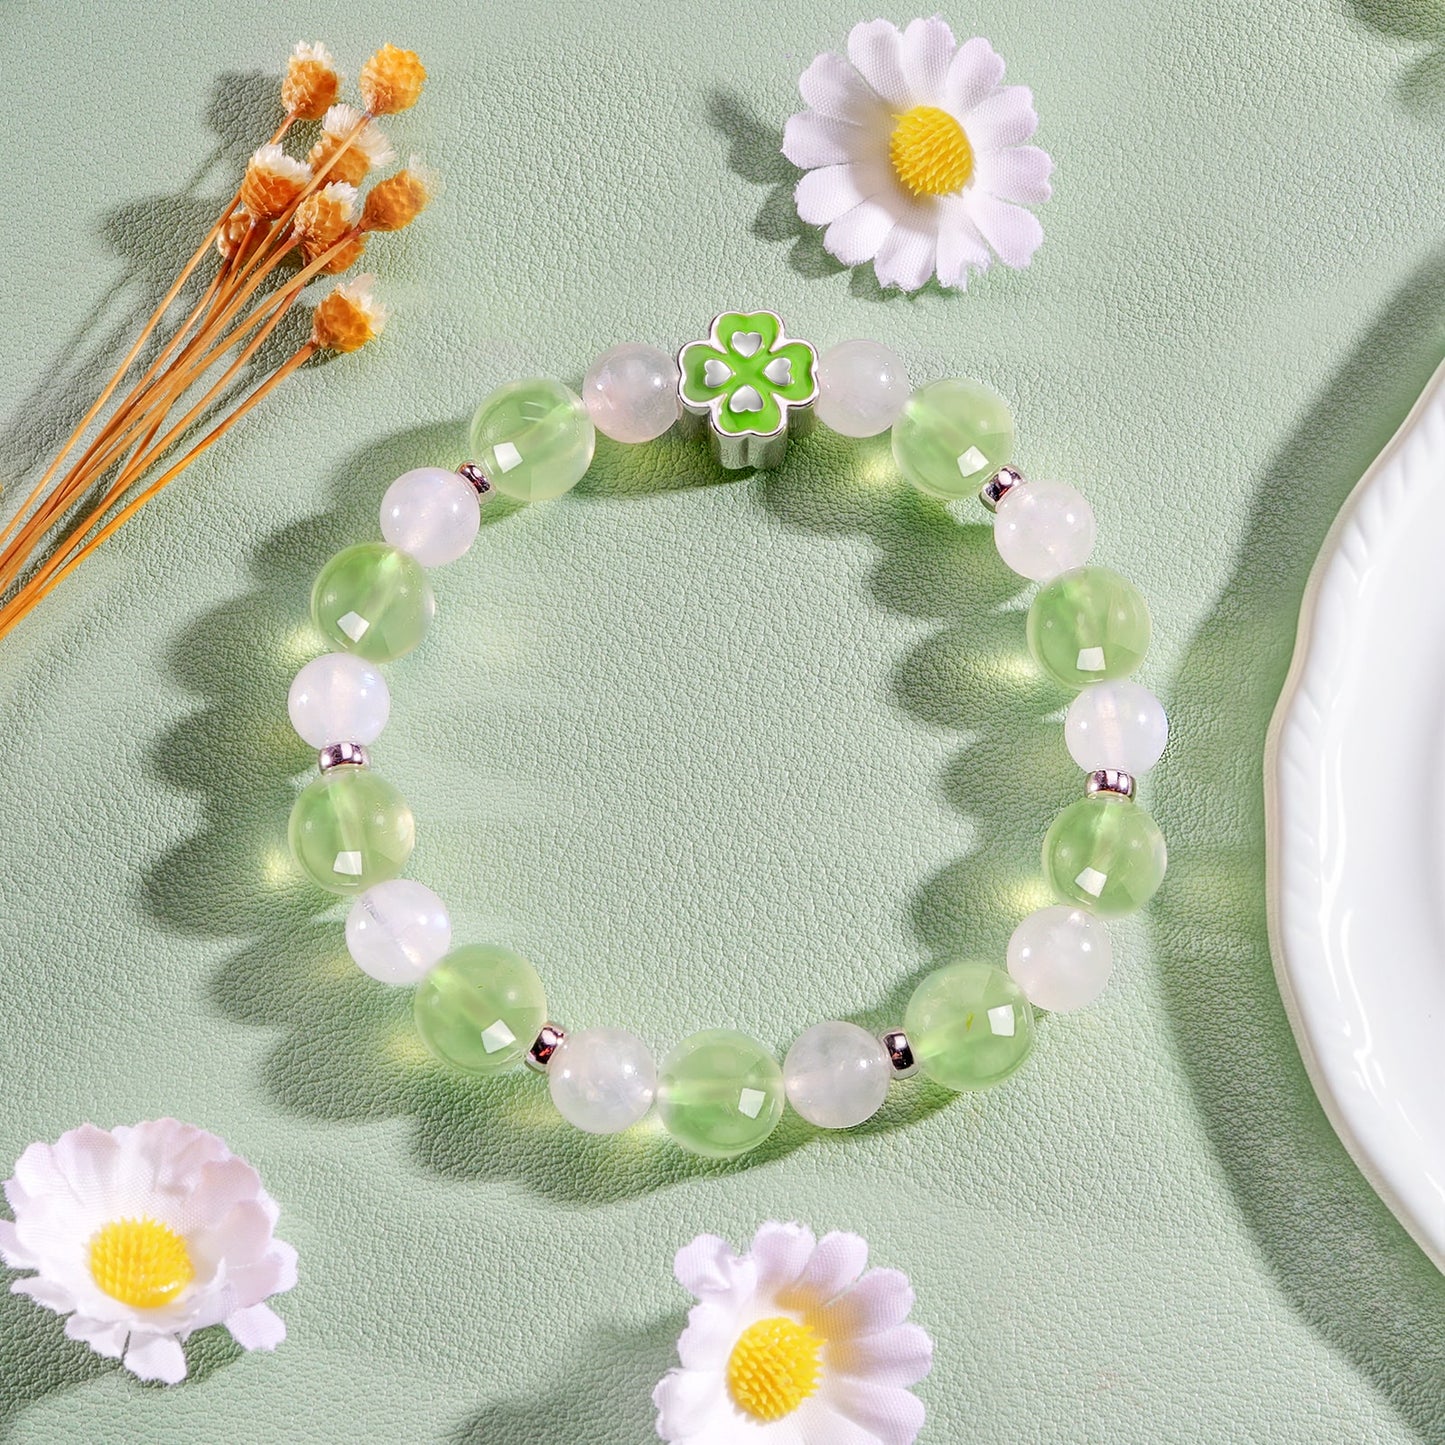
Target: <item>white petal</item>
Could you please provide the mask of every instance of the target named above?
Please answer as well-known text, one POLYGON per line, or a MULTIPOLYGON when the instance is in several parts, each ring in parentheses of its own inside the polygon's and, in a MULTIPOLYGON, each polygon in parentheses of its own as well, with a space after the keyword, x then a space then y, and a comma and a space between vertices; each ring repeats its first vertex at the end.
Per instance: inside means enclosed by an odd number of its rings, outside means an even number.
POLYGON ((953 58, 944 85, 944 107, 960 120, 989 95, 1002 79, 1005 67, 1004 61, 992 48, 988 41, 979 36, 966 41, 953 58))
POLYGON ((678 1283, 696 1297, 728 1290, 731 1286, 736 1264, 730 1245, 726 1241, 715 1235, 704 1234, 699 1236, 679 1250, 674 1259, 674 1273, 678 1283))
POLYGON ((724 1393, 722 1376, 719 1372, 675 1369, 668 1372, 654 1389, 652 1400, 658 1411, 657 1430, 662 1439, 669 1441, 689 1440, 703 1429, 723 1411, 729 1408, 724 1393))
POLYGON ((15 1223, 0 1219, 0 1258, 9 1268, 16 1269, 33 1268, 37 1262, 31 1253, 22 1245, 17 1236, 15 1223))
POLYGON ((238 1204, 249 1201, 261 1203, 273 1223, 279 1212, 261 1187, 259 1175, 244 1159, 232 1158, 209 1162, 202 1167, 188 1203, 189 1215, 195 1226, 207 1226, 216 1223, 238 1204))
POLYGON ((985 272, 992 263, 993 256, 970 217, 968 204, 964 197, 946 197, 940 207, 937 272, 939 283, 946 287, 966 289, 970 271, 985 272))
POLYGON ((272 1240, 270 1248, 262 1259, 252 1264, 228 1270, 227 1281, 236 1294, 236 1304, 246 1306, 295 1287, 297 1278, 297 1254, 295 1248, 281 1240, 272 1240))
POLYGON ((858 157, 864 145, 865 133, 852 124, 823 116, 811 111, 805 111, 790 117, 785 124, 782 150, 787 159, 800 168, 805 169, 848 162, 858 157))
POLYGON ((912 103, 916 105, 936 105, 943 98, 945 82, 955 53, 956 42, 952 30, 944 20, 936 15, 930 19, 915 19, 910 22, 904 32, 901 47, 901 62, 904 78, 910 90, 912 103))
POLYGON ((1000 89, 969 112, 962 122, 969 141, 976 153, 995 150, 1022 143, 1030 138, 1037 128, 1038 118, 1033 105, 1032 93, 1027 86, 1009 86, 1000 89))
POLYGON ((925 1412, 922 1402, 909 1391, 850 1379, 840 1379, 830 1382, 829 1401, 839 1412, 871 1433, 881 1445, 912 1445, 922 1428, 925 1412))
POLYGON ((870 1431, 852 1421, 843 1413, 835 1409, 827 1399, 816 1397, 791 1417, 798 1422, 800 1445, 878 1445, 877 1437, 870 1431))
POLYGON ((868 1246, 863 1238, 853 1233, 839 1231, 826 1234, 820 1241, 792 1297, 800 1298, 805 1295, 816 1305, 826 1304, 858 1279, 867 1262, 868 1246))
POLYGON ((854 266, 872 259, 895 225, 895 217, 886 206, 875 201, 866 201, 830 225, 824 233, 824 245, 826 250, 845 265, 854 266))
POLYGON ((128 1324, 122 1321, 102 1320, 76 1313, 66 1318, 65 1333, 68 1338, 89 1344, 94 1351, 104 1357, 118 1359, 123 1353, 129 1330, 128 1324))
POLYGON ((687 1326, 679 1337, 677 1348, 680 1362, 684 1368, 710 1370, 721 1373, 740 1333, 737 1311, 711 1298, 694 1306, 689 1314, 687 1326))
POLYGON ((770 1222, 762 1225, 755 1234, 751 1251, 758 1270, 758 1288, 761 1294, 776 1295, 794 1283, 807 1265, 817 1244, 811 1229, 798 1223, 785 1224, 770 1222))
POLYGON ((73 1293, 64 1285, 37 1275, 25 1277, 12 1282, 11 1292, 29 1296, 35 1303, 61 1314, 67 1313, 75 1308, 76 1302, 73 1293))
POLYGON ((979 192, 966 194, 970 215, 983 237, 1006 265, 1018 269, 1026 266, 1043 238, 1042 226, 1031 212, 979 192))
POLYGON ((820 115, 862 126, 885 122, 888 118, 888 111, 875 93, 844 58, 833 53, 824 53, 817 56, 800 77, 799 86, 803 100, 820 115))
POLYGON ((976 158, 974 184, 977 189, 1008 201, 1024 205, 1037 205, 1048 201, 1051 195, 1050 176, 1054 165, 1048 153, 1035 145, 1010 146, 1002 150, 980 153, 976 158))
POLYGON ((274 1350, 286 1337, 286 1326, 278 1315, 265 1304, 256 1304, 231 1313, 223 1322, 237 1344, 248 1350, 274 1350))
POLYGON ((857 1338, 829 1343, 826 1356, 829 1373, 863 1378, 877 1384, 904 1387, 915 1385, 930 1372, 934 1346, 926 1331, 916 1324, 906 1322, 889 1330, 857 1338))
POLYGON ((209 1227, 196 1231, 190 1238, 190 1248, 196 1262, 213 1271, 224 1262, 228 1267, 241 1268, 257 1262, 264 1257, 272 1238, 272 1222, 263 1206, 255 1198, 237 1204, 221 1219, 209 1227))
POLYGON ((57 1164, 52 1146, 43 1142, 35 1142, 25 1148, 14 1166, 14 1180, 33 1200, 57 1193, 69 1193, 69 1184, 57 1164))
POLYGON ((910 103, 909 91, 902 69, 902 37, 897 27, 885 19, 856 24, 848 35, 847 56, 864 79, 889 105, 899 109, 907 108, 910 103))
POLYGON ((122 1151, 120 1144, 112 1134, 88 1124, 67 1132, 55 1144, 53 1156, 56 1167, 64 1176, 70 1191, 77 1200, 92 1208, 106 1208, 114 1187, 122 1151))
POLYGON ((936 230, 901 225, 894 228, 877 253, 874 263, 880 285, 914 291, 926 283, 935 270, 937 243, 936 230))
POLYGON ((914 1301, 914 1294, 905 1275, 894 1269, 873 1269, 863 1276, 857 1284, 820 1312, 818 1317, 821 1330, 828 1339, 867 1335, 890 1329, 905 1321, 914 1301))
POLYGON ((795 191, 795 201, 800 219, 811 225, 827 225, 866 199, 859 181, 865 169, 856 163, 822 167, 811 170, 800 178, 795 191))
POLYGON ((187 1367, 184 1352, 176 1339, 169 1335, 144 1335, 133 1333, 123 1363, 139 1378, 145 1380, 157 1380, 167 1384, 175 1384, 186 1377, 187 1367))

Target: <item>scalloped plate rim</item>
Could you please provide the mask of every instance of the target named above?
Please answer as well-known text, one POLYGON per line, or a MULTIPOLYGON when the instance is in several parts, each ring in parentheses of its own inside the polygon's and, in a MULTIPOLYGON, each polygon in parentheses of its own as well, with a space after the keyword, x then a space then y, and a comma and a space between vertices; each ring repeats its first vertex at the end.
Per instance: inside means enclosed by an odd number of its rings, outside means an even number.
MULTIPOLYGON (((1382 1106, 1356 1087, 1342 1090, 1334 1068, 1316 1047, 1300 991, 1309 991, 1304 957, 1311 943, 1303 928, 1285 920, 1283 902, 1288 881, 1298 875, 1301 864, 1284 856, 1289 824, 1281 797, 1281 772, 1294 752, 1312 740, 1299 722, 1300 703, 1309 696, 1309 682, 1347 646, 1340 632, 1323 636, 1319 627, 1321 604, 1348 566, 1347 545, 1356 538, 1366 550, 1372 544, 1365 508, 1376 495, 1392 485, 1412 493, 1415 487, 1405 473, 1405 456, 1427 418, 1437 411, 1445 417, 1445 361, 1441 361, 1404 420, 1343 503, 1315 560, 1302 598, 1293 657, 1269 724, 1264 755, 1266 899, 1269 943, 1278 987, 1311 1084, 1334 1130, 1367 1181, 1437 1268, 1445 1272, 1445 1221, 1427 1218, 1417 1204, 1422 1170, 1393 1145, 1395 1129, 1382 1118, 1382 1106)), ((1445 464, 1445 447, 1436 458, 1445 464)))

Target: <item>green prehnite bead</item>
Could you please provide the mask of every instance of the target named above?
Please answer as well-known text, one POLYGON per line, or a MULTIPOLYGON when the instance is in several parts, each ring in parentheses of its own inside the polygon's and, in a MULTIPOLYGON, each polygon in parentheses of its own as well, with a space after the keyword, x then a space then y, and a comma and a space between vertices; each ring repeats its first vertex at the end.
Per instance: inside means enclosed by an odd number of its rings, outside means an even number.
POLYGON ((312 589, 312 613, 317 626, 333 644, 373 662, 389 662, 414 649, 425 635, 435 611, 434 597, 422 566, 408 554, 382 543, 364 543, 339 552, 324 565, 312 589))
POLYGON ((470 945, 451 952, 420 981, 414 999, 414 1020, 424 1043, 437 1058, 459 1069, 478 1074, 495 1074, 522 1062, 547 1018, 544 988, 534 968, 525 958, 503 947, 470 945))
POLYGON ((772 1054, 751 1038, 734 1030, 713 1030, 695 1034, 677 1045, 661 1064, 656 1104, 663 1124, 679 1145, 695 1154, 717 1159, 735 1158, 762 1143, 775 1128, 783 1111, 785 1093, 782 1069, 772 1054))
POLYGON ((1127 677, 1135 671, 1146 654, 1151 634, 1150 612, 1142 595, 1127 579, 1107 568, 1084 566, 1061 574, 1040 588, 1029 610, 1026 629, 1028 644, 1036 661, 1048 674, 1066 687, 1081 688, 1093 682, 1127 677))
POLYGON ((1166 873, 1167 849, 1161 830, 1152 816, 1138 804, 1117 794, 1099 793, 1072 804, 1058 816, 1046 834, 1043 846, 1043 866, 1048 880, 1059 898, 1104 917, 1119 917, 1139 909, 1156 892, 1166 873))
POLYGON ((368 767, 341 765, 319 775, 298 796, 290 814, 288 836, 293 857, 309 879, 329 892, 350 896, 400 875, 414 847, 414 818, 409 806, 398 790, 368 767))
POLYGON ((925 1075, 955 1092, 987 1089, 1015 1072, 1031 1054, 1034 1038, 1033 1013, 1026 995, 1005 969, 982 961, 962 961, 944 966, 927 976, 916 988, 905 1010, 904 1030, 925 1075))
POLYGON ((945 501, 972 495, 1012 456, 1015 432, 1012 415, 1004 399, 986 385, 970 380, 944 379, 915 390, 892 428, 892 449, 897 464, 909 483, 928 495, 945 501))
POLYGON ((492 392, 477 409, 471 428, 472 456, 498 491, 525 503, 557 497, 574 487, 590 467, 595 447, 595 428, 582 398, 560 383, 546 379, 514 381, 492 392))

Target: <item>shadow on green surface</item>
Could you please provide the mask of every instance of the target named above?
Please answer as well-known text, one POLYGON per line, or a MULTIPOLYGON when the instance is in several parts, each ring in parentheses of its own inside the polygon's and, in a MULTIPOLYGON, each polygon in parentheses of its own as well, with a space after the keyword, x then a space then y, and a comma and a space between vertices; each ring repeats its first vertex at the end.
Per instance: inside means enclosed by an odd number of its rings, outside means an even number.
POLYGON ((1397 88, 1402 108, 1418 120, 1435 123, 1445 119, 1445 0, 1345 0, 1347 11, 1363 25, 1393 39, 1416 43, 1422 49, 1401 73, 1397 88))
MULTIPOLYGON (((637 1197, 678 1182, 762 1167, 808 1143, 826 1149, 839 1145, 790 1113, 764 1146, 738 1161, 709 1161, 681 1152, 657 1129, 638 1128, 621 1139, 586 1136, 564 1126, 531 1073, 481 1081, 441 1067, 423 1051, 411 1022, 409 992, 376 985, 350 964, 334 901, 293 873, 284 837, 300 752, 287 722, 283 701, 294 669, 317 648, 305 618, 307 588, 318 561, 371 530, 376 497, 354 477, 396 474, 429 461, 455 465, 458 423, 406 431, 341 462, 331 481, 332 508, 263 538, 251 555, 254 588, 189 624, 172 649, 169 663, 180 681, 206 704, 153 743, 150 764, 167 786, 199 800, 204 825, 147 869, 144 886, 148 910, 170 928, 245 943, 215 976, 211 996, 227 1017, 283 1032, 267 1063, 269 1089, 283 1108, 320 1120, 414 1119, 419 1161, 441 1177, 515 1181, 547 1197, 589 1205, 637 1197)), ((1041 726, 1019 738, 1017 716, 1021 617, 997 611, 1018 590, 1000 575, 986 527, 967 527, 893 483, 880 487, 883 457, 875 448, 857 448, 820 429, 796 444, 796 462, 751 484, 776 521, 823 534, 854 530, 870 537, 880 554, 869 588, 875 605, 947 623, 931 642, 901 663, 893 689, 900 707, 926 722, 978 734, 978 740, 943 785, 961 811, 979 787, 1005 787, 1031 771, 1066 796, 1068 774, 1046 760, 1059 751, 1041 726), (1002 676, 974 678, 979 635, 1002 676), (959 635, 954 618, 984 607, 971 639, 959 635), (957 690, 977 680, 972 711, 961 713, 957 690)), ((916 930, 932 951, 950 953, 960 933, 1001 949, 997 853, 965 861, 924 885, 915 903, 916 930)), ((637 498, 728 478, 695 444, 655 448, 602 447, 577 500, 637 498)), ((860 1133, 895 1131, 946 1105, 974 1114, 988 1107, 917 1079, 892 1091, 886 1106, 860 1133)), ((1022 876, 1036 872, 1037 840, 1058 801, 1034 791, 1006 845, 1022 876)), ((875 1031, 896 1022, 921 971, 854 1017, 875 1031)), ((488 506, 488 524, 504 524, 516 507, 488 506)), ((1029 693, 1030 711, 1053 709, 1059 698, 1029 693)), ((418 657, 445 641, 429 638, 418 657)))
POLYGON ((1405 415, 1445 351, 1445 258, 1428 263, 1376 322, 1260 476, 1241 479, 1254 503, 1253 521, 1216 609, 1193 638, 1167 695, 1179 747, 1157 777, 1155 796, 1172 820, 1170 876, 1155 902, 1156 952, 1177 1051, 1236 1199, 1281 1285, 1303 1317, 1369 1378, 1422 1439, 1445 1441, 1445 1281, 1396 1223, 1342 1150, 1311 1090, 1280 1000, 1271 964, 1265 912, 1262 756, 1267 722, 1287 672, 1301 598, 1310 569, 1339 506, 1405 415))

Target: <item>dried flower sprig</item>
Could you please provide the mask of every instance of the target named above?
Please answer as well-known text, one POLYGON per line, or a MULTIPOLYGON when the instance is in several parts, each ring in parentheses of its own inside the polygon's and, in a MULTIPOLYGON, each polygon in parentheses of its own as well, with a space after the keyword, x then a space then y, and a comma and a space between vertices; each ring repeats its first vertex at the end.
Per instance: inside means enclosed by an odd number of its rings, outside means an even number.
POLYGON ((415 53, 385 44, 362 67, 359 85, 365 110, 337 100, 341 78, 325 45, 298 43, 280 85, 284 119, 269 140, 252 152, 235 193, 184 266, 95 401, 27 498, 0 532, 0 637, 4 636, 108 537, 287 378, 319 352, 355 352, 381 334, 388 313, 375 298, 370 275, 337 284, 315 307, 308 340, 248 386, 237 378, 256 361, 312 280, 349 269, 363 253, 369 232, 398 230, 410 224, 436 194, 436 180, 415 161, 360 195, 361 184, 395 155, 376 118, 410 108, 418 99, 427 73, 415 53), (318 136, 304 160, 288 154, 282 143, 297 122, 320 122, 318 136), (170 315, 188 285, 198 293, 183 320, 170 315), (131 376, 149 345, 155 351, 137 378, 131 376), (209 256, 214 269, 203 284, 196 275, 209 256), (190 435, 208 420, 212 424, 197 441, 190 435))

